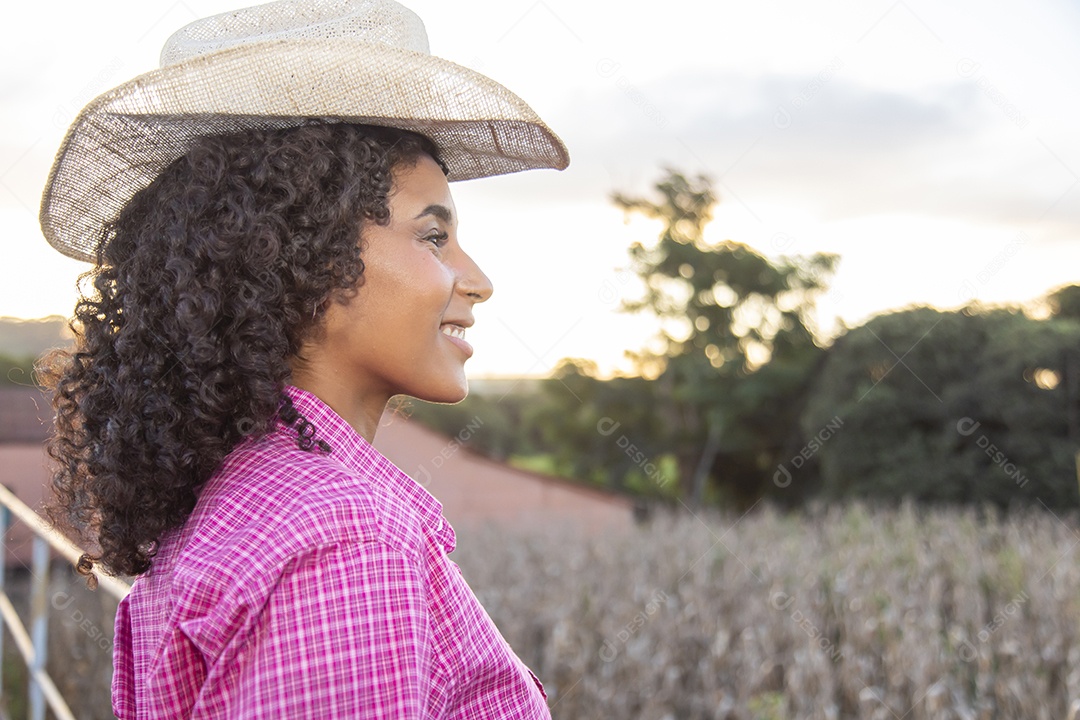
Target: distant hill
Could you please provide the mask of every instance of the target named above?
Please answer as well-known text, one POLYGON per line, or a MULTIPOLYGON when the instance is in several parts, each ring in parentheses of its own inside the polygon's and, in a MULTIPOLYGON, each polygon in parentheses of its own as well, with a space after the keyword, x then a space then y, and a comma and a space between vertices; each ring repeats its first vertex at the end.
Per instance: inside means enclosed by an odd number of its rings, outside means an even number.
POLYGON ((48 349, 66 346, 71 343, 71 335, 67 328, 67 320, 59 316, 52 316, 44 318, 29 320, 6 317, 0 318, 0 355, 15 359, 21 359, 31 357, 36 358, 48 349))
POLYGON ((526 376, 522 377, 508 376, 504 377, 478 377, 468 379, 470 395, 503 396, 510 394, 522 395, 538 392, 543 378, 526 376))

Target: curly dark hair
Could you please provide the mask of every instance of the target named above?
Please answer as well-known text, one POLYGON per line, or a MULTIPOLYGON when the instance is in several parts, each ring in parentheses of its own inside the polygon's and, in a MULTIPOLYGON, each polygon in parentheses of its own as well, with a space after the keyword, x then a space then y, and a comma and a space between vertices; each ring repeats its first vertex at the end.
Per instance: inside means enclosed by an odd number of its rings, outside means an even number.
POLYGON ((92 281, 93 294, 82 293, 70 325, 76 339, 73 349, 53 352, 39 363, 38 373, 53 395, 56 428, 46 447, 57 466, 51 479, 55 497, 46 509, 52 521, 101 550, 80 560, 80 572, 99 561, 112 574, 136 575, 149 570, 160 534, 183 523, 194 508, 198 490, 241 439, 269 432, 283 400, 283 388, 304 341, 315 336, 327 302, 344 301, 362 281, 361 230, 363 222, 388 223, 393 170, 412 165, 425 153, 446 169, 430 139, 407 131, 362 125, 315 124, 202 138, 128 203, 98 241, 96 265, 79 279, 92 281))

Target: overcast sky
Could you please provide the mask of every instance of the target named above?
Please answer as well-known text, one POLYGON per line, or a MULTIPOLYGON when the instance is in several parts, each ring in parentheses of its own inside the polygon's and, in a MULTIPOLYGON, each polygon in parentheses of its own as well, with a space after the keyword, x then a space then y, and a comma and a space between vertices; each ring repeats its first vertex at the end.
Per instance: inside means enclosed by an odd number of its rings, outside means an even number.
MULTIPOLYGON (((1080 12, 1067 2, 1000 3, 956 2, 621 2, 413 0, 405 3, 425 20, 433 53, 488 74, 524 98, 567 143, 572 166, 454 184, 462 242, 494 281, 494 297, 476 310, 471 374, 545 373, 562 356, 595 358, 605 369, 620 366, 623 350, 642 348, 654 326, 616 312, 619 296, 634 296, 635 284, 624 271, 629 243, 654 237, 658 228, 646 222, 626 223, 608 199, 612 191, 646 194, 665 166, 713 176, 722 201, 709 237, 743 241, 770 255, 837 251, 843 258, 831 292, 821 302, 822 325, 857 324, 875 312, 919 302, 950 308, 974 298, 989 302, 1029 300, 1060 284, 1080 281, 1080 88, 1076 80, 1080 12)), ((72 312, 75 276, 88 266, 61 257, 41 238, 36 218, 40 192, 63 133, 81 107, 99 93, 154 67, 165 37, 194 18, 241 7, 244 1, 210 0, 24 3, 7 9, 0 72, 0 229, 11 254, 0 267, 0 315, 29 317, 72 312)))

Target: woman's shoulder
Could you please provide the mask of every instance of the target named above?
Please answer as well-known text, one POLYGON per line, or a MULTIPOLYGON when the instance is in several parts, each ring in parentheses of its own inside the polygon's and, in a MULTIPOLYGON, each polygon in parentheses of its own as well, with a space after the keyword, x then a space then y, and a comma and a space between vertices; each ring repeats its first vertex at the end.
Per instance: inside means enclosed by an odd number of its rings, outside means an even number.
POLYGON ((200 490, 195 508, 183 526, 164 538, 154 565, 173 594, 235 595, 234 602, 246 605, 266 595, 289 569, 326 551, 348 546, 380 545, 420 565, 424 546, 422 520, 409 510, 409 499, 396 496, 394 484, 398 479, 379 476, 393 468, 389 463, 362 469, 329 453, 300 449, 294 438, 282 433, 271 433, 263 438, 246 441, 232 451, 200 490))
POLYGON ((370 479, 357 476, 330 456, 303 450, 273 433, 260 439, 246 441, 232 451, 198 492, 196 505, 182 527, 164 538, 159 554, 174 574, 207 576, 238 579, 255 570, 271 577, 298 557, 334 544, 377 542, 385 535, 370 479))
POLYGON ((199 525, 216 526, 215 534, 254 533, 285 548, 296 545, 300 549, 316 544, 327 544, 344 541, 361 542, 376 540, 381 533, 377 479, 356 473, 330 454, 299 448, 294 440, 282 433, 272 433, 260 439, 246 442, 234 449, 200 491, 197 505, 189 521, 199 525))

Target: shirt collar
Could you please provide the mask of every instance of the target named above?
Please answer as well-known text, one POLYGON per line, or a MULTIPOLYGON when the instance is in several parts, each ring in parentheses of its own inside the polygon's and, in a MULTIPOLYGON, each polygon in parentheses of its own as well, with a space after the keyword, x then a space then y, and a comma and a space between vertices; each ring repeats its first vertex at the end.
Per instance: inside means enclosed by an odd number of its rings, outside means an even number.
MULTIPOLYGON (((330 455, 353 472, 381 483, 416 510, 422 522, 444 547, 447 553, 453 552, 456 542, 454 531, 444 518, 441 503, 418 483, 392 463, 323 401, 311 392, 287 384, 283 391, 292 401, 295 408, 315 429, 313 440, 323 440, 331 446, 330 455)), ((296 434, 296 430, 279 422, 286 432, 296 434)))

